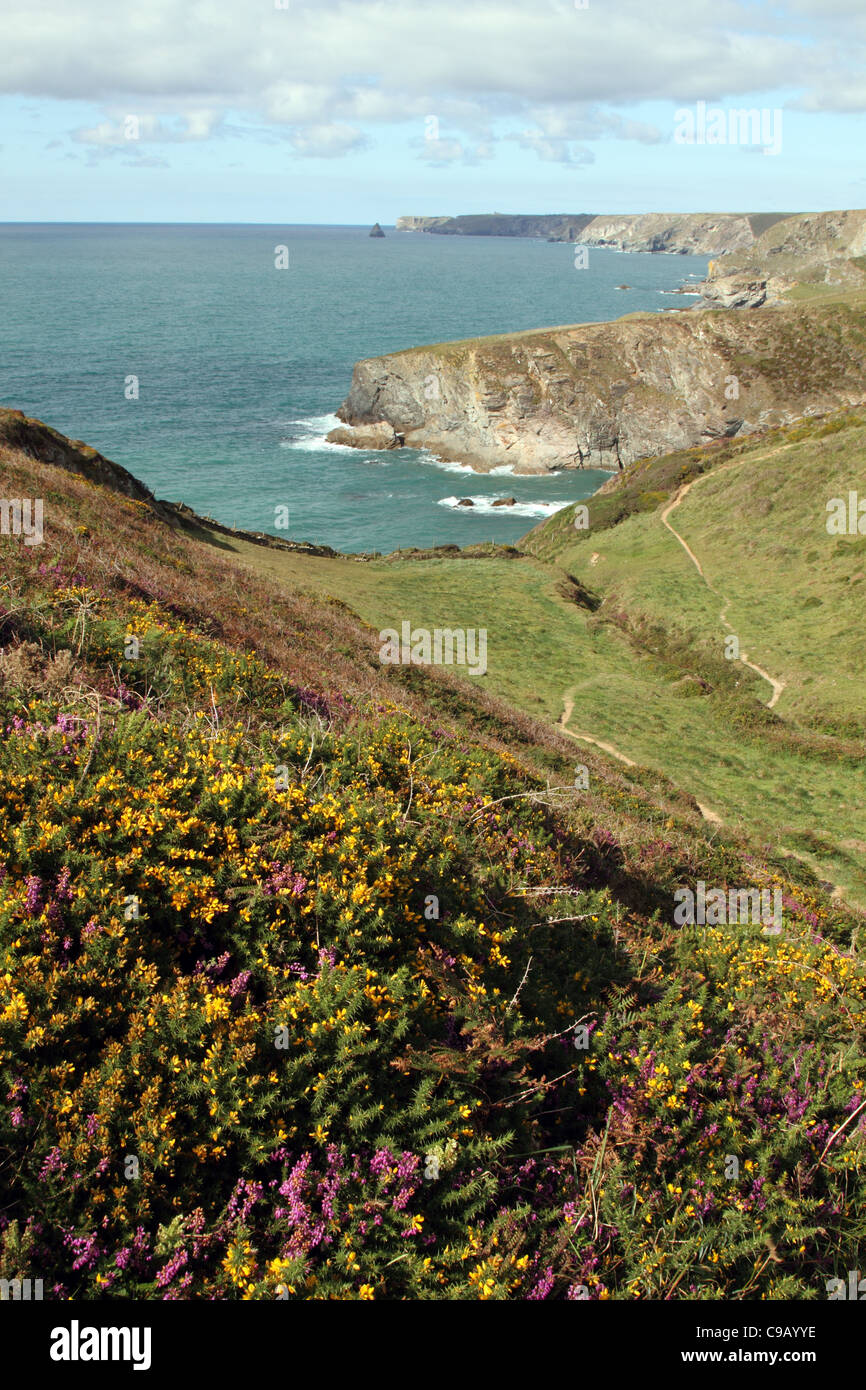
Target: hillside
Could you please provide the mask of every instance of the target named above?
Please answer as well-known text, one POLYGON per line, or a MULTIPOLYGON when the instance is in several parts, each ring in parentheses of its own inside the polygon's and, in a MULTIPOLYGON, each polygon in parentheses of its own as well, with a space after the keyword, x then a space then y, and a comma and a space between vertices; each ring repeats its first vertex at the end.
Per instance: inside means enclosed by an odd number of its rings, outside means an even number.
POLYGON ((442 458, 465 462, 482 471, 510 464, 520 474, 583 467, 618 470, 634 460, 753 431, 866 400, 866 290, 837 303, 811 302, 735 312, 636 314, 611 322, 516 333, 412 349, 356 363, 349 393, 337 413, 350 429, 339 430, 338 441, 370 447, 369 425, 383 421, 398 443, 430 449, 442 458))
POLYGON ((526 550, 584 580, 602 600, 598 614, 617 625, 637 653, 669 666, 672 696, 687 703, 679 721, 683 745, 676 753, 669 747, 676 730, 655 715, 627 731, 622 714, 598 720, 595 726, 635 758, 657 760, 661 751, 652 730, 662 735, 663 760, 678 781, 687 777, 728 824, 750 822, 794 854, 803 855, 866 903, 866 847, 859 829, 866 821, 866 786, 862 760, 866 748, 860 631, 866 538, 827 533, 827 504, 840 494, 866 493, 866 416, 856 413, 798 425, 749 444, 728 445, 640 464, 590 501, 588 529, 576 531, 571 508, 532 532, 522 543, 526 550), (721 695, 732 671, 773 714, 739 711, 721 695), (741 640, 741 663, 720 661, 731 632, 741 640), (715 749, 707 739, 708 725, 728 726, 715 749))
POLYGON ((826 502, 853 489, 866 496, 866 442, 863 411, 804 422, 748 440, 727 441, 638 463, 614 478, 588 502, 589 530, 574 529, 574 508, 566 508, 530 533, 517 549, 481 547, 460 554, 421 552, 356 562, 340 557, 307 560, 234 542, 249 564, 279 581, 337 595, 376 628, 413 622, 488 628, 488 659, 484 687, 553 724, 562 720, 586 749, 597 739, 628 761, 663 772, 700 803, 709 817, 788 858, 803 857, 823 880, 866 907, 866 845, 860 832, 866 813, 862 763, 866 737, 861 698, 862 537, 828 535, 826 502), (768 712, 776 688, 753 668, 726 659, 724 611, 750 662, 786 684, 768 712), (702 566, 701 575, 670 527, 678 528, 702 566), (697 478, 694 488, 677 499, 681 488, 697 478))
MULTIPOLYGON (((824 1299, 827 1280, 856 1266, 863 1239, 863 918, 823 888, 810 868, 738 833, 720 837, 669 768, 620 764, 496 696, 510 663, 496 654, 484 690, 434 667, 381 665, 378 634, 353 612, 374 603, 401 619, 455 622, 476 601, 496 643, 514 642, 539 689, 551 685, 544 659, 602 661, 631 645, 587 588, 563 583, 561 530, 534 534, 535 555, 374 562, 308 554, 229 535, 129 487, 108 460, 66 440, 46 462, 44 426, 17 416, 0 440, 3 497, 44 500, 44 542, 0 537, 0 695, 4 772, 0 787, 0 1174, 0 1278, 42 1277, 48 1298, 824 1299), (785 927, 676 925, 674 893, 696 883, 781 893, 785 927), (501 573, 537 589, 524 611, 491 607, 501 573)), ((833 760, 854 759, 838 731, 833 760)), ((733 710, 748 709, 742 692, 726 691, 733 710)))

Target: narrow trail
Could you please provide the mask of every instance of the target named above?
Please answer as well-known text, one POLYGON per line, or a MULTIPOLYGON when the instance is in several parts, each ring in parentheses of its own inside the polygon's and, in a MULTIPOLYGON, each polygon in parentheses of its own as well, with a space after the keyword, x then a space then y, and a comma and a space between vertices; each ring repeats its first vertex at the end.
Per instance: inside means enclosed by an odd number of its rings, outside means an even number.
MULTIPOLYGON (((727 602, 706 577, 699 559, 685 540, 669 521, 669 516, 680 504, 698 479, 694 479, 682 486, 661 514, 661 521, 683 548, 709 590, 716 595, 724 605, 720 615, 720 622, 729 632, 734 631, 727 620, 727 602)), ((591 744, 606 752, 626 766, 634 767, 638 764, 610 743, 583 732, 577 732, 567 727, 574 710, 574 690, 578 687, 572 687, 563 693, 564 707, 557 726, 575 740, 591 744)), ((769 683, 773 692, 767 707, 773 708, 785 687, 785 682, 773 677, 761 667, 748 659, 745 653, 741 653, 740 660, 769 683)), ((700 802, 696 802, 700 814, 709 825, 722 826, 724 821, 715 811, 700 802)), ((740 463, 738 459, 714 471, 714 475, 740 463)), ((589 563, 595 563, 599 557, 594 552, 589 563)), ((770 452, 778 453, 778 449, 770 452)))
MULTIPOLYGON (((680 504, 698 479, 694 479, 680 487, 673 499, 662 512, 661 521, 683 548, 694 565, 707 588, 724 604, 720 614, 720 624, 733 634, 734 629, 727 620, 727 601, 705 576, 701 563, 684 538, 668 520, 669 516, 680 504)), ((772 676, 762 667, 750 660, 745 652, 740 652, 740 661, 769 683, 772 689, 772 695, 766 707, 771 709, 775 706, 785 687, 785 682, 772 676)), ((734 465, 730 464, 714 472, 721 472, 734 465)), ((714 473, 702 476, 716 476, 714 473)))
POLYGON ((574 708, 574 700, 568 692, 564 696, 564 709, 559 721, 559 727, 572 738, 595 745, 629 767, 637 766, 636 762, 632 760, 611 744, 587 734, 574 731, 566 727, 574 708))
POLYGON ((680 487, 672 500, 663 511, 661 515, 662 524, 672 533, 684 549, 707 586, 716 592, 706 579, 700 562, 685 540, 675 529, 668 520, 670 514, 681 502, 691 489, 697 479, 694 479, 680 487))
MULTIPOLYGON (((626 766, 635 767, 639 765, 609 742, 594 737, 588 734, 574 731, 567 727, 574 708, 574 700, 570 690, 563 695, 564 707, 558 723, 560 729, 574 739, 591 744, 606 752, 626 766)), ((701 815, 707 823, 716 826, 721 826, 725 823, 718 814, 699 802, 696 802, 701 815)))

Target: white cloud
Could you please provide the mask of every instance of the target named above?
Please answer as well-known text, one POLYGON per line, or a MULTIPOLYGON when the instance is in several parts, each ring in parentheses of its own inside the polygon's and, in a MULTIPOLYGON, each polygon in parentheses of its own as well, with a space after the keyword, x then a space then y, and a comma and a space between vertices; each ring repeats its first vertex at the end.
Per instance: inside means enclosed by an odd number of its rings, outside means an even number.
POLYGON ((527 130, 523 132, 505 137, 516 142, 523 148, 534 151, 541 160, 548 162, 555 162, 575 166, 586 166, 595 162, 595 156, 591 150, 573 143, 566 139, 553 138, 538 130, 527 130))
POLYGON ((262 122, 284 135, 297 153, 333 157, 357 150, 366 137, 359 128, 420 122, 434 113, 450 134, 441 138, 441 162, 485 158, 496 126, 506 121, 523 128, 517 139, 544 159, 586 164, 585 141, 607 137, 650 144, 662 138, 659 132, 622 114, 639 101, 715 102, 776 93, 772 105, 797 104, 804 112, 866 111, 866 19, 861 0, 669 0, 661 11, 644 0, 593 0, 585 11, 564 0, 292 0, 284 11, 268 0, 150 0, 145 4, 119 6, 113 0, 5 0, 0 90, 28 96, 100 103, 106 119, 74 136, 79 142, 110 149, 125 111, 140 113, 148 142, 207 139, 220 133, 227 112, 252 129, 262 122))
POLYGON ((71 134, 75 141, 89 145, 107 147, 126 147, 137 141, 167 143, 203 140, 213 135, 221 120, 220 113, 212 110, 189 111, 184 117, 171 121, 165 121, 152 114, 130 111, 108 118, 95 127, 75 129, 71 134))
POLYGON ((308 157, 325 158, 340 157, 348 153, 362 149, 369 143, 368 139, 361 131, 345 125, 333 123, 331 124, 313 125, 292 132, 289 138, 291 145, 297 154, 308 157))
POLYGON ((334 105, 334 92, 332 86, 322 83, 318 84, 285 81, 274 84, 263 92, 263 105, 265 114, 276 123, 319 122, 326 120, 334 105))

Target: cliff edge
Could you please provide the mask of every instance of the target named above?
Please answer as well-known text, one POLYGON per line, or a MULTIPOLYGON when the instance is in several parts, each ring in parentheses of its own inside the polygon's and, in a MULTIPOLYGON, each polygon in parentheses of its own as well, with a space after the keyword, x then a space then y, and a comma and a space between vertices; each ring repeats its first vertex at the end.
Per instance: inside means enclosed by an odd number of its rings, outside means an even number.
POLYGON ((378 424, 379 447, 404 445, 429 449, 443 459, 462 461, 483 472, 507 464, 523 475, 572 468, 620 469, 631 461, 866 401, 866 297, 843 303, 788 304, 773 308, 635 315, 607 323, 584 324, 420 347, 357 362, 348 396, 337 413, 346 426, 334 435, 337 442, 370 447, 370 425, 378 424))

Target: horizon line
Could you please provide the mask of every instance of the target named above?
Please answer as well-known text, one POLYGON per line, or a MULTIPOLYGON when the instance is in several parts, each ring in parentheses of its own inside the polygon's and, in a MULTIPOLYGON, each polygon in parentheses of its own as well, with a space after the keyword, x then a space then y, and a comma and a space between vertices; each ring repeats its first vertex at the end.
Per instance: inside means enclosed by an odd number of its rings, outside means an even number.
MULTIPOLYGON (((532 212, 439 214, 400 214, 399 217, 445 216, 451 220, 473 217, 534 218, 555 217, 604 217, 613 218, 657 216, 684 217, 695 216, 742 217, 776 215, 782 217, 824 214, 834 212, 866 212, 866 208, 840 207, 829 209, 801 208, 794 211, 787 209, 740 210, 734 211, 698 208, 685 212, 671 212, 665 209, 646 212, 559 212, 537 213, 532 212)), ((291 226, 364 228, 373 225, 366 221, 355 223, 338 223, 327 221, 314 221, 284 222, 268 220, 253 220, 247 221, 208 219, 192 220, 132 219, 0 219, 0 226, 267 226, 291 226)), ((378 218, 378 224, 396 230, 396 223, 383 222, 378 218)))

